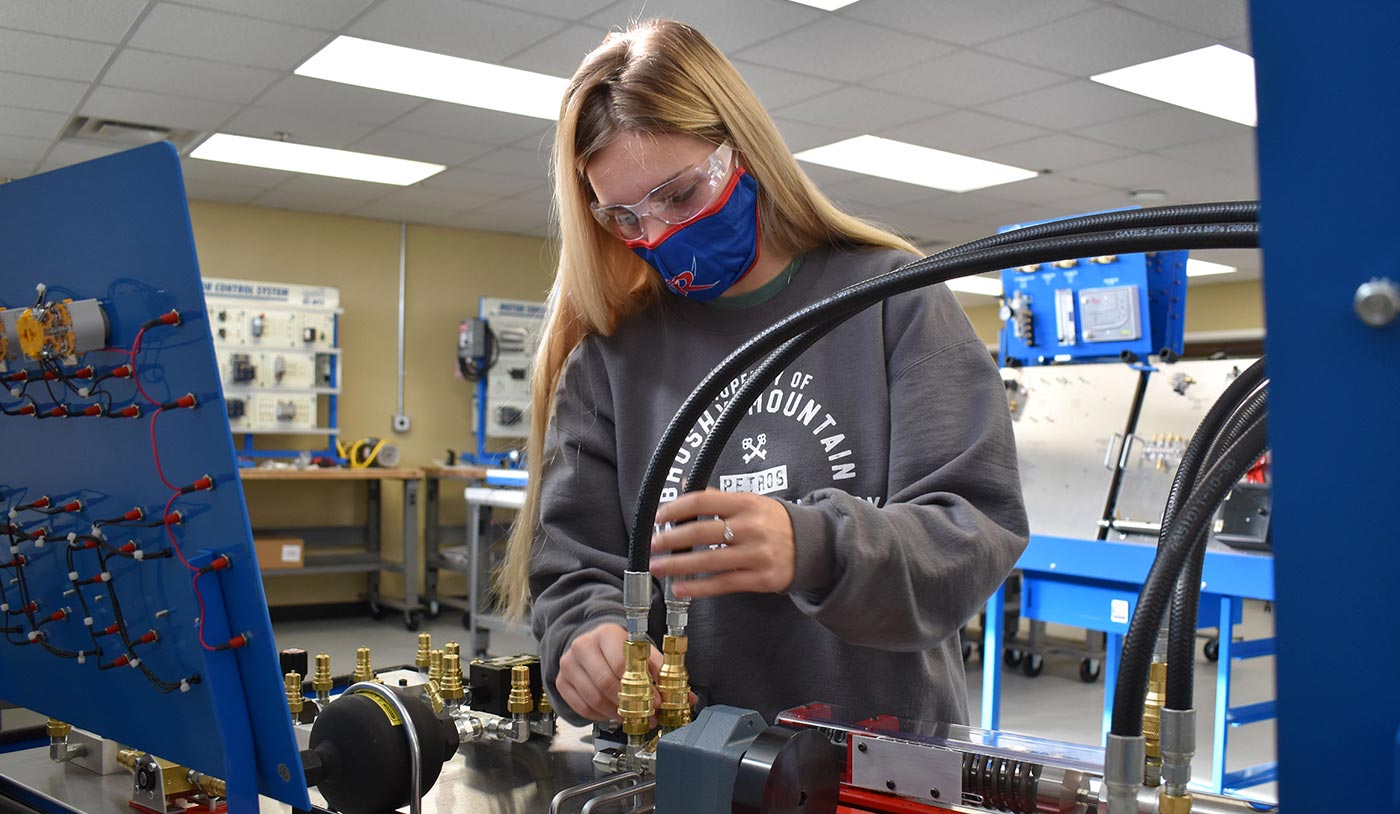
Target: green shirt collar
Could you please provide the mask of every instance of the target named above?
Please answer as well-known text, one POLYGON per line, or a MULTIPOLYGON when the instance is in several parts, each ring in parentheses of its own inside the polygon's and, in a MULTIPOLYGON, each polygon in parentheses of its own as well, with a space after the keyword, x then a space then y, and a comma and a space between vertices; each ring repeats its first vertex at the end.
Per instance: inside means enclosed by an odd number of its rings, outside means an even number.
POLYGON ((722 310, 738 310, 757 306, 771 299, 784 289, 801 268, 805 258, 805 254, 797 254, 785 269, 760 288, 750 292, 730 297, 720 297, 706 302, 705 305, 722 310))

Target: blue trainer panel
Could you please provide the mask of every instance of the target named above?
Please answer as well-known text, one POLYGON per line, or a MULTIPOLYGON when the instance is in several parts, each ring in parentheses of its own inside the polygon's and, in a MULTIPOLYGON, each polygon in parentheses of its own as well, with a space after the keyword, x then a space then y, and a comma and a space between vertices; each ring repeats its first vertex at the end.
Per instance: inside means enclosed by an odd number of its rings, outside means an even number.
POLYGON ((1267 347, 1271 385, 1270 423, 1275 499, 1271 533, 1275 559, 1279 784, 1280 804, 1288 811, 1400 812, 1400 707, 1395 700, 1400 657, 1390 625, 1400 614, 1400 554, 1394 520, 1396 461, 1400 454, 1396 407, 1400 400, 1400 321, 1373 328, 1360 321, 1352 304, 1359 286, 1379 276, 1400 284, 1395 240, 1400 169, 1396 151, 1400 122, 1400 47, 1400 3, 1390 0, 1333 3, 1271 0, 1250 4, 1258 102, 1258 147, 1267 347), (1347 777, 1342 790, 1331 780, 1347 777))
MULTIPOLYGON (((1178 355, 1183 350, 1187 251, 1066 259, 1062 262, 1002 270, 1004 323, 1000 337, 1000 365, 1031 366, 1056 363, 1118 360, 1125 351, 1143 359, 1166 348, 1178 355)), ((1005 226, 1000 233, 1061 219, 1005 226)))
POLYGON ((36 305, 36 284, 46 284, 48 301, 97 299, 108 323, 105 347, 45 365, 16 355, 12 343, 0 402, 0 534, 5 637, 0 643, 0 697, 225 780, 234 814, 256 811, 257 792, 304 809, 310 806, 290 719, 216 366, 177 153, 164 142, 0 186, 0 306, 12 340, 21 310, 36 305), (136 354, 130 352, 142 326, 174 309, 180 322, 148 326, 136 354), (229 568, 194 574, 226 555, 229 568), (137 378, 111 376, 133 361, 137 378), (213 487, 180 493, 206 477, 213 487), (194 407, 170 404, 193 393, 194 407), (115 416, 135 405, 140 417, 115 416), (247 645, 225 647, 242 633, 247 645), (48 507, 24 508, 47 496, 48 507))

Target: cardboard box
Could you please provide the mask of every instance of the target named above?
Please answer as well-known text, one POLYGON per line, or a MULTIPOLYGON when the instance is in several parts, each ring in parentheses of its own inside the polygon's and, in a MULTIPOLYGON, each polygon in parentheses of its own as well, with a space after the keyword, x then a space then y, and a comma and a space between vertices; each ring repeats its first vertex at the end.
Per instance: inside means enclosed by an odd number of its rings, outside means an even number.
POLYGON ((289 569, 298 569, 304 567, 304 542, 301 538, 287 537, 255 537, 254 542, 258 561, 261 571, 289 569))

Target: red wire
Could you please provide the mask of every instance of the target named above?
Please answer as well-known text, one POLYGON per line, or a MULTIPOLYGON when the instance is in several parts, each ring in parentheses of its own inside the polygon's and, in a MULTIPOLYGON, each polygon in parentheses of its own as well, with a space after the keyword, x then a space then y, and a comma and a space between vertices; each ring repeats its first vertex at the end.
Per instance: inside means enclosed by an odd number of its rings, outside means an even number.
POLYGON ((158 450, 155 429, 156 420, 165 410, 156 410, 152 415, 150 423, 150 436, 154 462, 159 478, 166 487, 178 493, 180 488, 171 484, 164 474, 158 450))
POLYGON ((143 327, 138 332, 133 342, 131 350, 127 353, 132 369, 132 378, 136 385, 138 391, 142 397, 146 399, 148 403, 158 406, 161 403, 150 397, 146 392, 142 386, 140 376, 136 364, 136 356, 139 352, 144 334, 147 329, 143 327))
POLYGON ((216 648, 209 646, 204 639, 203 632, 205 617, 205 607, 203 598, 198 585, 198 581, 202 573, 197 571, 192 581, 195 595, 199 606, 199 622, 197 630, 198 638, 200 645, 207 651, 215 651, 216 648))

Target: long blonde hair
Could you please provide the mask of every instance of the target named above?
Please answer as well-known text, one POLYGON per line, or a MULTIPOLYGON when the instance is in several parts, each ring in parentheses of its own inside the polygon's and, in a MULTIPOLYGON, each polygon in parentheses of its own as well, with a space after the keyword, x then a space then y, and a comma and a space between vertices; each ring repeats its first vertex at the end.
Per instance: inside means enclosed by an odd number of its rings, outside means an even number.
POLYGON ((549 299, 548 316, 533 368, 527 495, 509 541, 507 557, 497 577, 498 599, 510 617, 522 617, 529 603, 529 562, 538 527, 543 445, 561 372, 570 353, 591 333, 610 335, 625 318, 651 304, 662 289, 659 275, 592 217, 589 207, 592 196, 584 170, 590 159, 621 132, 696 136, 716 144, 729 141, 759 185, 759 204, 766 248, 780 256, 799 253, 823 245, 887 247, 916 252, 911 244, 888 231, 839 210, 801 170, 768 114, 730 61, 693 27, 672 20, 648 20, 607 36, 599 47, 585 57, 564 94, 554 142, 552 169, 561 245, 557 273, 549 299))

